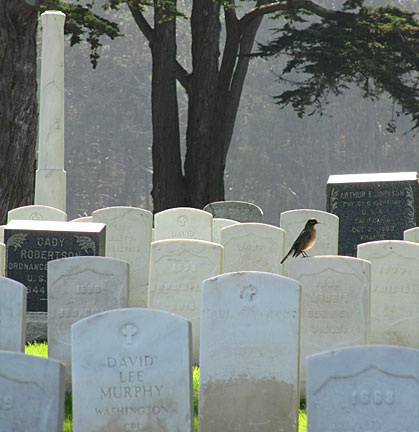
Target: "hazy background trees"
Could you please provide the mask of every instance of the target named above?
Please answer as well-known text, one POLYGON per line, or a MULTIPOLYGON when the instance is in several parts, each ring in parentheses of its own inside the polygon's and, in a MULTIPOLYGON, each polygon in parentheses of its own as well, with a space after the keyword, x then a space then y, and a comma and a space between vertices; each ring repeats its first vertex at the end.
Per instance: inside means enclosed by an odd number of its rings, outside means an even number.
MULTIPOLYGON (((397 118, 398 130, 392 135, 385 130, 395 108, 390 100, 382 99, 373 102, 362 99, 359 90, 348 91, 345 95, 331 100, 324 115, 300 118, 289 108, 280 110, 271 98, 282 91, 276 81, 278 66, 275 60, 252 59, 228 156, 225 180, 226 199, 252 201, 263 208, 266 222, 279 224, 279 212, 295 208, 325 209, 325 187, 329 174, 372 172, 417 171, 419 158, 418 137, 406 132, 412 125, 407 118, 397 118)), ((152 137, 150 93, 151 65, 148 43, 141 34, 127 11, 122 7, 116 19, 113 11, 112 19, 120 22, 121 31, 125 36, 112 41, 104 40, 98 67, 93 71, 89 62, 89 47, 85 44, 66 49, 66 139, 67 211, 70 219, 102 207, 116 205, 133 205, 153 210, 150 194, 152 175, 151 152, 152 137)), ((179 20, 178 32, 181 37, 177 54, 184 59, 189 56, 187 43, 189 29, 187 21, 179 20)), ((178 86, 182 128, 186 127, 187 101, 182 89, 178 86)), ((277 24, 266 18, 257 40, 262 41, 270 37, 269 29, 277 24)), ((400 7, 415 8, 410 2, 393 3, 400 7)), ((369 2, 374 6, 385 2, 369 2)))

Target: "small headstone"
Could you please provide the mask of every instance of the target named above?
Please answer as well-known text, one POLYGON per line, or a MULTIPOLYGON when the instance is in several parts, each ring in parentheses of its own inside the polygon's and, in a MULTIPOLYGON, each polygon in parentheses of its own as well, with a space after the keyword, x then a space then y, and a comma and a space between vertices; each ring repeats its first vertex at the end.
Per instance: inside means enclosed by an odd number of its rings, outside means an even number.
POLYGON ((202 285, 201 352, 199 402, 199 432, 248 432, 297 431, 299 398, 298 385, 299 333, 299 315, 300 285, 295 281, 282 276, 260 272, 242 272, 221 275, 204 281, 202 285))
POLYGON ((400 431, 413 432, 419 430, 419 385, 419 350, 390 346, 379 346, 369 345, 360 347, 347 348, 315 355, 308 358, 307 367, 307 429, 311 432, 360 431, 400 431))
MULTIPOLYGON (((0 350, 24 352, 25 340, 26 289, 24 285, 11 279, 0 277, 0 350)), ((0 411, 1 414, 1 406, 0 411)))
POLYGON ((137 207, 111 207, 98 210, 92 212, 93 222, 100 222, 106 224, 106 256, 124 260, 129 263, 129 284, 130 288, 128 302, 127 306, 136 307, 147 307, 148 287, 149 267, 151 240, 151 233, 153 216, 151 212, 138 208, 137 207))
POLYGON ((403 231, 419 225, 419 189, 418 176, 416 172, 402 172, 398 173, 334 175, 329 177, 327 187, 327 211, 339 216, 339 255, 356 256, 358 244, 377 240, 396 239, 403 240, 403 231))
POLYGON ((261 271, 282 274, 282 269, 281 260, 284 254, 284 239, 285 233, 282 229, 272 225, 257 223, 242 223, 229 226, 221 230, 221 243, 224 247, 223 262, 223 273, 242 271, 261 271))
POLYGON ((13 220, 22 220, 45 221, 58 221, 65 222, 67 219, 67 214, 63 211, 59 209, 53 207, 42 205, 29 205, 27 206, 19 207, 9 211, 7 219, 9 223, 13 220))
POLYGON ((15 220, 5 226, 6 262, 6 276, 22 283, 27 287, 27 311, 32 312, 47 312, 47 263, 52 260, 74 256, 101 256, 105 254, 105 224, 86 224, 66 222, 32 221, 15 220))
POLYGON ((212 215, 205 211, 193 208, 183 207, 178 208, 174 208, 162 211, 154 215, 154 241, 169 239, 194 239, 198 240, 211 241, 212 237, 212 215))
POLYGON ((37 432, 46 431, 57 432, 62 431, 64 414, 64 389, 63 385, 64 371, 64 365, 57 361, 44 358, 26 355, 22 353, 16 353, 1 351, 0 356, 0 387, 1 391, 0 402, 0 429, 5 432, 37 432))
POLYGON ((194 419, 193 410, 192 369, 190 353, 191 335, 190 323, 184 318, 164 312, 147 309, 131 308, 100 313, 75 323, 72 328, 73 420, 73 432, 156 431, 179 431, 192 432, 194 419))
POLYGON ((213 218, 212 223, 212 242, 219 243, 220 245, 221 241, 221 229, 231 225, 238 224, 239 224, 239 222, 231 220, 232 219, 217 218, 213 218))
POLYGON ((306 360, 307 356, 323 351, 349 346, 368 344, 369 328, 370 263, 364 260, 350 257, 336 256, 321 256, 292 260, 287 264, 288 276, 300 282, 302 286, 301 307, 301 350, 300 359, 301 393, 305 395, 306 369, 306 360))
POLYGON ((190 320, 192 324, 193 346, 193 364, 199 364, 199 331, 201 296, 201 282, 208 278, 222 273, 222 246, 218 244, 196 240, 162 240, 164 241, 153 242, 151 248, 150 273, 148 307, 173 313, 184 317, 190 320))
POLYGON ((408 241, 419 243, 419 227, 415 227, 404 231, 403 240, 408 241))
POLYGON ((48 262, 48 356, 64 363, 66 367, 66 388, 71 389, 71 325, 76 322, 91 315, 111 309, 123 308, 127 307, 128 277, 129 266, 127 262, 107 257, 85 256, 81 257, 65 258, 48 262))
POLYGON ((338 249, 339 218, 336 215, 322 211, 307 209, 299 209, 280 213, 280 226, 285 232, 285 254, 289 251, 295 241, 309 219, 314 218, 320 223, 315 226, 316 230, 316 241, 313 247, 306 252, 311 256, 328 255, 338 255, 338 249))
POLYGON ((246 202, 238 201, 220 201, 218 202, 214 202, 207 204, 204 208, 204 210, 211 213, 214 218, 220 218, 231 219, 243 223, 248 222, 252 222, 263 223, 263 213, 262 209, 258 206, 254 204, 246 202))
POLYGON ((5 244, 0 242, 0 276, 4 276, 5 274, 5 262, 6 252, 6 248, 5 244))
POLYGON ((91 216, 83 216, 85 217, 81 217, 71 220, 71 222, 78 222, 89 223, 93 222, 93 217, 91 216))
POLYGON ((365 243, 358 246, 358 257, 371 261, 371 333, 370 342, 376 344, 391 344, 419 348, 419 243, 391 240, 365 243))

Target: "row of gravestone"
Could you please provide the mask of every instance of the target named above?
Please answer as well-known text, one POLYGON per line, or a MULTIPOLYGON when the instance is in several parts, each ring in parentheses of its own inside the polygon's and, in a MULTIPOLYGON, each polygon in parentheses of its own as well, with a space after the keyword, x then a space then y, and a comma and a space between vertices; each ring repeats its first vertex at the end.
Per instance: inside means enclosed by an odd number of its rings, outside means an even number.
MULTIPOLYGON (((400 241, 381 241, 359 245, 359 256, 365 259, 337 256, 324 256, 292 260, 287 265, 287 275, 302 284, 301 309, 301 374, 303 389, 305 378, 305 358, 309 355, 320 351, 371 342, 418 347, 419 338, 418 301, 419 244, 400 241)), ((129 292, 128 265, 125 261, 104 257, 85 256, 53 260, 48 263, 48 339, 50 356, 70 365, 70 328, 73 323, 95 313, 111 309, 126 307, 129 292)), ((202 299, 201 281, 221 274, 222 246, 206 242, 191 240, 166 240, 152 243, 148 307, 177 314, 191 320, 193 331, 193 363, 199 364, 200 320, 205 303, 202 299)), ((4 300, 0 306, 0 348, 11 349, 11 345, 2 345, 2 339, 14 344, 14 349, 22 349, 25 339, 24 334, 25 286, 3 277, 0 284, 1 296, 4 300), (12 337, 10 327, 16 330, 12 337), (11 316, 11 311, 17 311, 11 316)))
MULTIPOLYGON (((297 432, 299 399, 299 341, 301 285, 286 277, 260 272, 224 274, 203 282, 203 302, 201 332, 201 355, 199 393, 199 432, 270 432, 274 430, 297 432)), ((83 319, 72 325, 72 370, 73 432, 189 431, 193 431, 192 342, 190 321, 176 315, 150 309, 131 308, 106 311, 83 319)), ((307 425, 310 432, 361 431, 418 431, 418 375, 419 350, 385 345, 365 345, 325 352, 309 357, 307 361, 307 425)), ((2 430, 16 432, 62 431, 64 396, 64 365, 60 362, 8 352, 0 352, 0 409, 2 430)))
MULTIPOLYGON (((9 253, 6 275, 25 284, 29 292, 28 311, 46 311, 46 263, 51 257, 58 258, 74 255, 102 255, 106 248, 106 256, 126 260, 130 265, 130 297, 128 301, 129 306, 145 307, 147 303, 149 257, 151 239, 160 240, 168 238, 190 238, 220 243, 224 246, 223 265, 223 272, 246 270, 266 271, 282 274, 284 270, 280 263, 282 256, 289 248, 308 218, 313 217, 319 220, 317 241, 310 254, 315 255, 337 255, 338 221, 336 216, 325 212, 310 210, 295 210, 281 214, 281 229, 270 225, 249 223, 239 224, 234 220, 213 218, 208 212, 187 208, 173 209, 156 214, 154 220, 155 227, 152 232, 152 216, 150 212, 136 208, 124 207, 116 207, 97 210, 88 220, 96 223, 83 228, 79 225, 58 224, 54 225, 50 222, 20 224, 15 218, 40 218, 41 212, 45 210, 44 218, 65 219, 65 213, 55 209, 38 206, 29 206, 9 211, 12 222, 6 226, 6 233, 9 253), (70 235, 67 240, 50 234, 52 229, 75 233, 78 229, 79 235, 70 235), (106 241, 99 236, 99 240, 87 234, 99 233, 101 229, 97 223, 106 223, 106 241), (31 244, 25 232, 41 230, 43 238, 49 235, 49 239, 34 237, 31 244), (63 250, 63 241, 71 244, 63 250), (37 265, 34 269, 33 262, 37 258, 37 265), (25 267, 31 273, 25 275, 25 267), (222 227, 223 239, 220 232, 222 227), (39 273, 33 274, 40 269, 39 273)), ((406 239, 413 239, 419 228, 406 231, 406 239)), ((0 257, 0 275, 5 261, 0 257)), ((251 218, 243 212, 245 220, 251 218)))

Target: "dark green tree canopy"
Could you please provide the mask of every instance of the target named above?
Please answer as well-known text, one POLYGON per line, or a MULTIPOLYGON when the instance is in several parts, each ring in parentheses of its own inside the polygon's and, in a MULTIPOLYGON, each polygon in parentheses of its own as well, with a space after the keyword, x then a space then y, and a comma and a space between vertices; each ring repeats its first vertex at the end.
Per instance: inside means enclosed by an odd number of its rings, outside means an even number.
MULTIPOLYGON (((284 106, 290 104, 300 116, 304 115, 308 108, 313 108, 309 113, 322 112, 329 93, 340 94, 352 83, 362 89, 364 97, 375 98, 386 91, 401 108, 401 112, 412 116, 415 128, 419 128, 419 23, 414 13, 389 6, 375 8, 363 7, 363 0, 352 0, 345 3, 342 11, 320 10, 313 12, 322 19, 309 23, 303 17, 311 12, 297 6, 291 13, 287 10, 279 12, 275 18, 285 18, 285 23, 276 30, 274 39, 266 44, 260 44, 257 55, 267 58, 287 55, 287 60, 279 79, 290 82, 293 89, 285 91, 275 98, 278 104, 284 106), (357 9, 350 13, 349 9, 357 9)), ((297 0, 288 3, 298 5, 312 2, 301 2, 297 0)), ((395 122, 393 118, 388 127, 393 130, 395 122)))

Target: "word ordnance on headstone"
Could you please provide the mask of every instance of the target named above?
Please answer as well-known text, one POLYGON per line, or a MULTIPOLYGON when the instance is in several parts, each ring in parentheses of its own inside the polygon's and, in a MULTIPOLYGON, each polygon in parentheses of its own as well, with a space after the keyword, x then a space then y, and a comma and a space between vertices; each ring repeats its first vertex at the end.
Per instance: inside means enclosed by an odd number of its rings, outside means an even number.
POLYGON ((70 388, 71 378, 71 325, 77 321, 91 315, 108 310, 127 307, 127 301, 129 265, 124 261, 106 257, 84 256, 53 260, 48 263, 48 356, 63 362, 66 366, 66 387, 70 388))
POLYGON ((94 224, 89 224, 66 222, 32 221, 15 220, 6 225, 4 233, 6 248, 6 276, 24 284, 27 289, 27 312, 47 312, 47 263, 52 260, 75 256, 103 256, 105 252, 105 225, 100 223, 94 224))
POLYGON ((367 345, 358 347, 346 348, 314 355, 309 357, 307 363, 307 430, 311 432, 364 431, 396 432, 415 432, 419 430, 419 350, 385 345, 367 345))
POLYGON ((202 287, 201 337, 199 407, 199 432, 271 432, 275 431, 294 432, 298 431, 298 418, 299 396, 298 390, 299 324, 300 284, 292 279, 270 273, 258 272, 239 272, 220 275, 204 281, 202 287))
POLYGON ((64 407, 64 388, 63 384, 64 374, 64 365, 57 361, 44 358, 26 355, 22 353, 16 353, 0 351, 0 431, 5 432, 61 432, 63 427, 64 407))
POLYGON ((356 256, 356 250, 357 244, 379 240, 394 239, 403 240, 403 231, 419 225, 419 191, 418 174, 414 172, 402 172, 398 173, 334 175, 329 177, 327 188, 327 211, 339 216, 339 255, 356 256))
MULTIPOLYGON (((24 285, 9 278, 0 277, 0 350, 24 352, 25 340, 25 335, 26 289, 24 285)), ((0 412, 1 414, 1 405, 0 412)))
POLYGON ((358 246, 358 256, 371 262, 371 330, 370 343, 398 345, 419 348, 419 243, 397 240, 387 240, 385 241, 369 242, 358 246))
POLYGON ((255 204, 241 201, 219 201, 217 202, 213 202, 208 204, 204 207, 204 211, 210 212, 214 218, 220 218, 231 219, 241 223, 252 222, 263 223, 263 212, 261 208, 255 204))
POLYGON ((188 320, 170 313, 148 309, 136 308, 128 308, 100 313, 79 321, 72 326, 73 424, 73 432, 99 432, 179 431, 192 432, 194 423, 191 352, 191 327, 188 320))
POLYGON ((307 356, 322 351, 349 346, 360 345, 368 343, 369 329, 369 321, 370 263, 366 260, 349 257, 337 256, 321 256, 317 257, 296 259, 289 262, 287 266, 288 272, 287 276, 296 280, 302 284, 301 307, 301 350, 300 359, 301 393, 305 395, 306 368, 305 370, 307 356))

